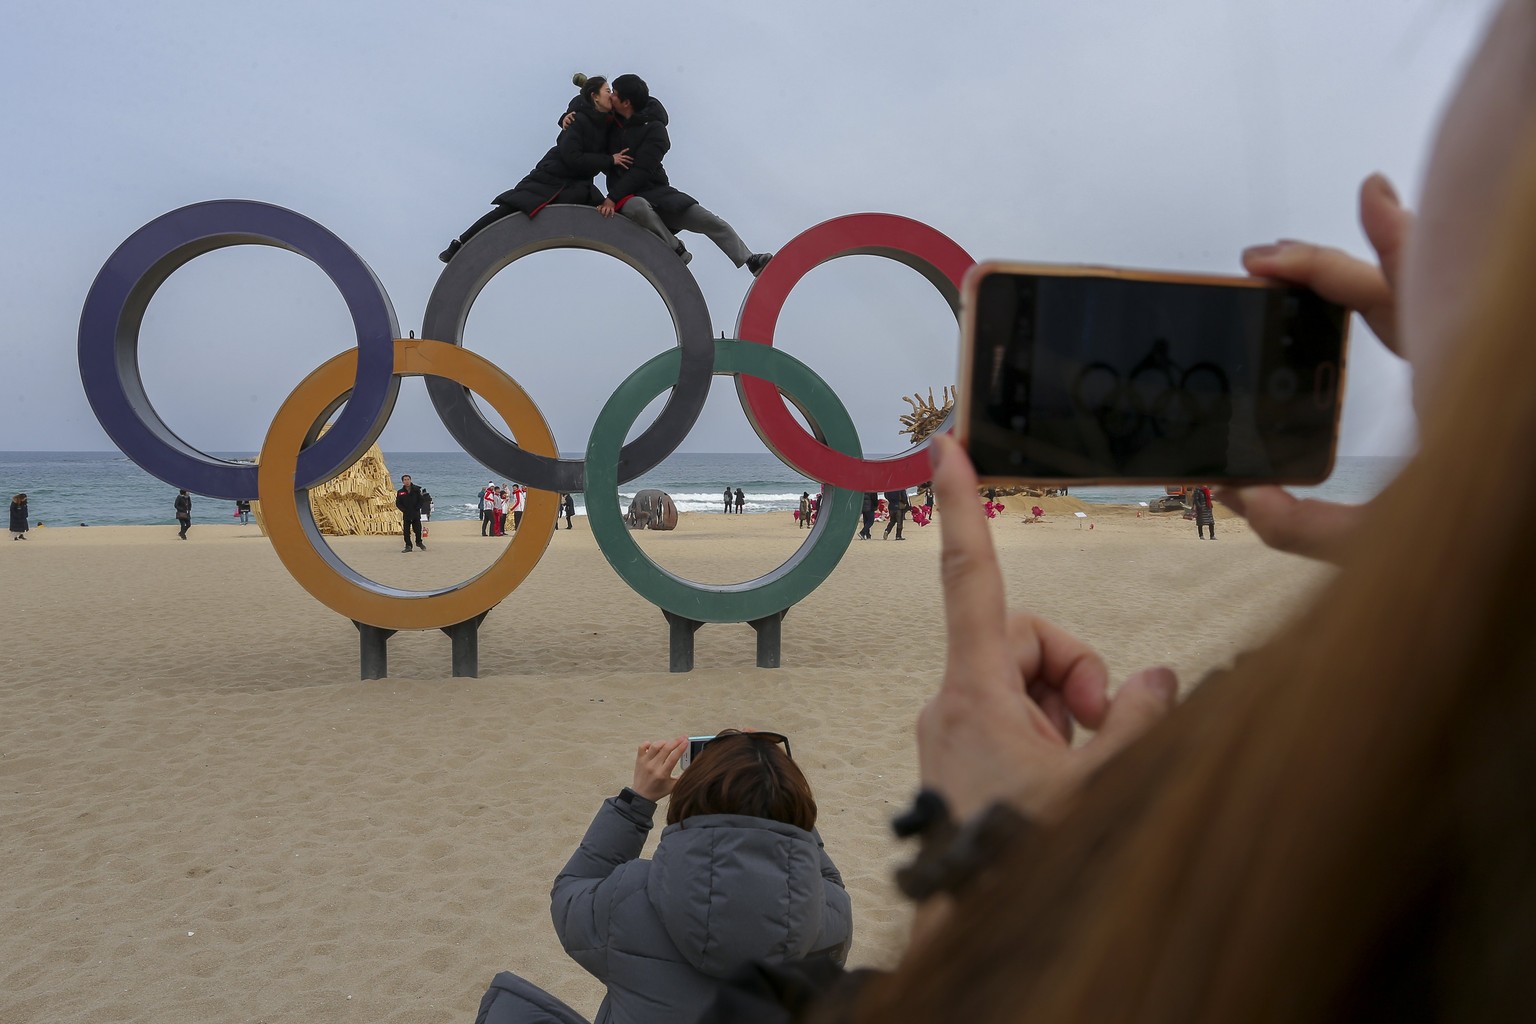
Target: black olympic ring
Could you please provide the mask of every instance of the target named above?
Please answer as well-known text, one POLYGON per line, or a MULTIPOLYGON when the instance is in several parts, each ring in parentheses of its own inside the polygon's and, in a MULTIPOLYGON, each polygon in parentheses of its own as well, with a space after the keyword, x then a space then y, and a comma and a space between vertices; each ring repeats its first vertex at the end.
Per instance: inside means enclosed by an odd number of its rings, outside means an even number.
MULTIPOLYGON (((503 268, 529 254, 553 248, 582 248, 611 255, 639 271, 664 299, 675 326, 681 361, 677 380, 655 422, 621 449, 617 479, 624 484, 655 467, 677 448, 695 424, 707 400, 714 369, 713 331, 707 304, 697 282, 674 253, 654 235, 621 217, 596 218, 589 207, 551 204, 532 220, 524 216, 505 217, 477 233, 461 248, 442 273, 429 298, 423 320, 423 336, 462 347, 465 326, 472 305, 485 286, 503 268)), ((495 473, 537 489, 561 492, 585 492, 585 460, 551 458, 526 451, 487 420, 463 385, 447 379, 428 377, 425 384, 437 413, 453 438, 466 452, 495 473)))
POLYGON ((1124 440, 1137 434, 1148 423, 1156 436, 1175 440, 1185 438, 1203 422, 1220 414, 1220 405, 1230 393, 1230 384, 1224 371, 1216 364, 1206 361, 1198 363, 1175 375, 1177 368, 1139 366, 1124 380, 1119 371, 1106 362, 1097 361, 1084 366, 1073 385, 1073 401, 1077 410, 1097 420, 1107 436, 1115 440, 1124 440), (1149 400, 1145 397, 1138 381, 1149 377, 1166 385, 1149 400), (1209 378, 1214 387, 1215 403, 1209 398, 1203 401, 1197 396, 1209 393, 1190 386, 1203 378, 1209 378))

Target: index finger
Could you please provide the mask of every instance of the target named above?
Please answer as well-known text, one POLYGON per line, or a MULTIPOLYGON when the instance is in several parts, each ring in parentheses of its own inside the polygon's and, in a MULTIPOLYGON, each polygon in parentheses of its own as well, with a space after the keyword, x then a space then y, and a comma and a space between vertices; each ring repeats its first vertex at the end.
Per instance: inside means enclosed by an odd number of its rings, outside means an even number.
POLYGON ((670 742, 670 749, 667 753, 664 762, 665 771, 669 774, 675 769, 688 745, 687 737, 682 737, 670 742))
POLYGON ((1004 684, 1009 679, 1004 587, 989 529, 978 500, 978 480, 967 455, 948 434, 934 436, 930 450, 934 490, 944 513, 941 517, 941 580, 943 589, 947 640, 947 667, 943 689, 992 688, 986 684, 1004 684))

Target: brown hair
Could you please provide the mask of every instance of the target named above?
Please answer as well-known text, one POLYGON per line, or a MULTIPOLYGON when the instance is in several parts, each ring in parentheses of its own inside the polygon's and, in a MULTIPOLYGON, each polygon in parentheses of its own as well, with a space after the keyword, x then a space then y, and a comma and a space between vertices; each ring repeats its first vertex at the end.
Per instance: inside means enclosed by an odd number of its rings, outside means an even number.
POLYGON ((792 758, 777 743, 757 734, 726 732, 705 747, 678 779, 671 794, 666 819, 670 825, 694 816, 712 814, 738 814, 784 822, 808 831, 815 827, 817 808, 808 781, 792 758))
POLYGON ((1525 961, 1536 944, 1536 634, 1528 618, 1536 561, 1532 438, 1536 438, 1536 297, 1527 276, 1536 259, 1536 147, 1532 147, 1507 210, 1505 244, 1485 270, 1485 284, 1423 431, 1421 453, 1377 501, 1341 573, 1292 624, 1224 677, 1208 680, 1186 705, 1089 783, 1076 807, 1057 825, 1020 844, 955 904, 944 925, 909 953, 893 977, 866 990, 857 1020, 1175 1022, 1494 1019, 1527 1012, 1536 986, 1525 961), (1451 485, 1474 524, 1437 521, 1423 499, 1451 485))

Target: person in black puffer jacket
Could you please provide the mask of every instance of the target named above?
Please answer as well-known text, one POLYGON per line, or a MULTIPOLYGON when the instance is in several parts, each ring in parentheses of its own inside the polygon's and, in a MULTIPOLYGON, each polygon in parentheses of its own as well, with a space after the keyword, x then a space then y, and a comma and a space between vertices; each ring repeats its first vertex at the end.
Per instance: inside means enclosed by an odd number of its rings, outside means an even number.
POLYGON ((572 78, 580 90, 559 122, 563 126, 555 144, 517 186, 494 197, 495 209, 475 222, 439 255, 447 263, 465 242, 490 224, 520 211, 532 217, 551 202, 595 206, 603 202, 603 195, 592 183, 597 172, 620 170, 629 166, 630 157, 622 147, 610 146, 610 136, 615 127, 610 113, 612 90, 603 76, 588 77, 579 73, 572 78))
POLYGON ((23 540, 27 539, 29 509, 27 495, 23 493, 14 494, 10 507, 9 528, 13 535, 13 540, 23 540))
POLYGON ((772 257, 772 253, 752 253, 731 225, 701 205, 693 197, 671 186, 662 162, 670 147, 667 112, 661 102, 650 95, 645 81, 634 74, 624 74, 613 81, 613 110, 621 119, 613 146, 626 148, 633 160, 627 168, 609 170, 607 198, 598 208, 607 217, 617 210, 658 236, 687 263, 692 257, 674 232, 691 231, 708 235, 737 267, 745 266, 757 277, 772 257))
MULTIPOLYGON (((596 1024, 679 1024, 696 1020, 747 965, 818 964, 833 972, 845 962, 852 935, 851 905, 844 883, 815 830, 816 806, 807 782, 779 734, 725 732, 709 742, 675 781, 671 774, 690 741, 684 738, 639 747, 633 786, 606 800, 554 884, 550 905, 555 929, 566 952, 607 987, 596 1024), (667 824, 651 859, 640 859, 658 801, 670 793, 667 824)), ((481 1002, 476 1024, 586 1024, 583 1015, 513 973, 498 973, 481 1002)))

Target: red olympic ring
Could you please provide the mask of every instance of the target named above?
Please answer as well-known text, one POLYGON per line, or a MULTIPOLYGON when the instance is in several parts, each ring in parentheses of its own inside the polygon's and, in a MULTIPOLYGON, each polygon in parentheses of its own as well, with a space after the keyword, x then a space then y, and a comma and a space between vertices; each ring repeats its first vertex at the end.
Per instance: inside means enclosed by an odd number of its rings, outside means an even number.
MULTIPOLYGON (((823 263, 846 255, 877 255, 896 260, 919 272, 938 289, 958 315, 960 281, 975 261, 954 240, 919 222, 891 214, 864 213, 838 217, 809 228, 781 248, 749 290, 738 317, 736 338, 772 346, 778 317, 791 290, 811 270, 823 263)), ((759 378, 739 374, 736 387, 746 415, 763 443, 789 466, 815 480, 848 490, 877 492, 913 486, 932 478, 927 441, 904 455, 883 459, 860 459, 840 453, 817 440, 795 420, 776 386, 759 378)))

